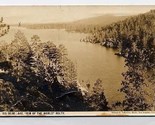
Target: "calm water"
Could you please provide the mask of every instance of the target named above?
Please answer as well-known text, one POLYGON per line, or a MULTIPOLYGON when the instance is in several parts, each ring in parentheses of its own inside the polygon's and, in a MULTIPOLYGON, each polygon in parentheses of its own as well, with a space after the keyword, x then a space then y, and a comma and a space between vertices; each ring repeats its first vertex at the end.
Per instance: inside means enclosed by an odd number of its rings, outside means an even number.
POLYGON ((77 67, 78 79, 81 83, 82 80, 86 81, 90 81, 90 83, 94 83, 95 80, 100 79, 103 81, 104 91, 105 89, 105 94, 109 102, 111 103, 118 100, 122 97, 122 94, 117 90, 119 89, 121 85, 120 85, 122 78, 121 74, 124 70, 125 72, 124 63, 124 59, 120 57, 118 57, 114 55, 114 51, 112 49, 108 49, 100 46, 89 43, 80 42, 80 39, 85 37, 86 35, 87 34, 73 33, 69 33, 64 30, 42 29, 37 30, 33 29, 29 29, 14 27, 10 28, 10 32, 6 35, 0 38, 0 41, 5 40, 6 42, 10 42, 14 39, 14 35, 18 30, 22 30, 29 41, 33 35, 39 35, 42 41, 53 41, 56 45, 63 44, 64 44, 68 51, 68 55, 70 59, 74 62, 75 66, 77 67))

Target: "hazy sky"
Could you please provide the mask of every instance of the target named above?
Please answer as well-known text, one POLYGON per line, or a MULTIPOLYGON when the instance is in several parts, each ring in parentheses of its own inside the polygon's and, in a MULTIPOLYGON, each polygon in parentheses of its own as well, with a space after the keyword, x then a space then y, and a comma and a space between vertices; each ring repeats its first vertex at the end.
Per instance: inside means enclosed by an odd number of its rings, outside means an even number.
POLYGON ((64 22, 73 21, 85 18, 101 15, 108 14, 113 14, 117 16, 124 15, 132 15, 149 11, 151 9, 155 9, 155 6, 80 6, 82 7, 76 6, 34 6, 20 7, 22 6, 2 7, 1 5, 0 10, 0 14, 1 18, 2 16, 4 17, 4 21, 9 24, 17 24, 18 22, 27 23, 41 23, 60 22, 64 22))

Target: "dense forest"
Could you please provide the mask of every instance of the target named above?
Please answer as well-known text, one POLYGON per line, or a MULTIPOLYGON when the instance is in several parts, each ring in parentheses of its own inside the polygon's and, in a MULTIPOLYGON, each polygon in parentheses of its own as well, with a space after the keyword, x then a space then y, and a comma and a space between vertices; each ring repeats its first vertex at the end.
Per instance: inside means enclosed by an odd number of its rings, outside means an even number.
MULTIPOLYGON (((103 46, 114 48, 119 48, 121 52, 122 51, 129 47, 131 43, 128 43, 128 41, 134 42, 138 41, 137 45, 138 44, 142 44, 145 46, 147 46, 148 40, 152 38, 151 37, 153 38, 154 33, 154 29, 155 23, 154 24, 155 18, 155 11, 153 10, 151 10, 151 11, 144 14, 141 14, 137 16, 128 17, 127 19, 101 27, 93 32, 91 36, 87 39, 84 40, 87 42, 98 43, 102 45, 103 46), (124 47, 126 48, 123 48, 124 47)), ((154 44, 155 44, 155 43, 151 43, 154 44)))

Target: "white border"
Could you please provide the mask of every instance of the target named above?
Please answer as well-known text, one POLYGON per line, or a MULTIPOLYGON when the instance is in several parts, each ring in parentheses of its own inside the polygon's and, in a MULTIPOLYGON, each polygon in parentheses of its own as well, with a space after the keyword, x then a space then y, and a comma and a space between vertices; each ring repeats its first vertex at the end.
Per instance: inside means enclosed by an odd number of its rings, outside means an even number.
MULTIPOLYGON (((82 118, 58 118, 50 118, 52 117, 44 118, 10 118, 6 117, 8 118, 0 118, 0 124, 3 125, 99 125, 103 124, 108 125, 155 125, 155 118, 151 117, 135 117, 137 118, 131 117, 119 117, 121 118, 115 117, 116 118, 110 117, 106 117, 98 118, 100 117, 92 118, 91 117, 89 118, 84 117, 82 118)), ((76 4, 81 5, 155 5, 155 0, 24 0, 0 0, 0 4, 1 6, 6 5, 78 5, 76 4)))
POLYGON ((143 117, 144 118, 134 117, 136 118, 132 117, 127 118, 123 117, 117 118, 119 117, 109 117, 101 118, 97 117, 91 118, 90 117, 88 118, 84 117, 86 118, 50 118, 51 117, 47 118, 15 118, 2 118, 0 121, 2 125, 155 125, 155 122, 153 118, 149 118, 143 117))
POLYGON ((0 5, 78 5, 76 4, 81 5, 155 5, 155 0, 0 0, 0 5))

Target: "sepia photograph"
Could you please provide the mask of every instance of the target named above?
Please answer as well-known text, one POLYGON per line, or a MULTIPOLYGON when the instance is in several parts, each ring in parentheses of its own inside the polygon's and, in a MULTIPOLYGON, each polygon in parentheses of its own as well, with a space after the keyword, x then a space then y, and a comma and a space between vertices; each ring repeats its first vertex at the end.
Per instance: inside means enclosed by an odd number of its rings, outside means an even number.
POLYGON ((149 114, 152 112, 155 116, 155 28, 155 5, 82 5, 54 5, 38 5, 32 6, 0 6, 0 111, 2 116, 13 115, 34 115, 77 116, 115 116, 126 115, 142 115, 149 114))

